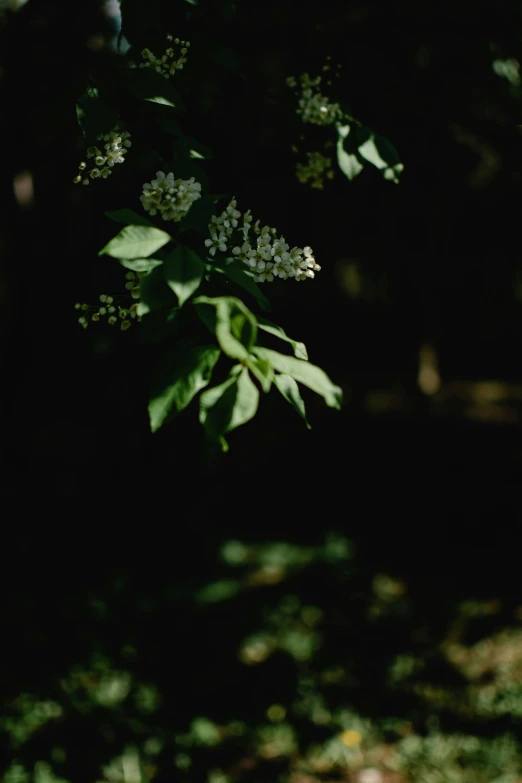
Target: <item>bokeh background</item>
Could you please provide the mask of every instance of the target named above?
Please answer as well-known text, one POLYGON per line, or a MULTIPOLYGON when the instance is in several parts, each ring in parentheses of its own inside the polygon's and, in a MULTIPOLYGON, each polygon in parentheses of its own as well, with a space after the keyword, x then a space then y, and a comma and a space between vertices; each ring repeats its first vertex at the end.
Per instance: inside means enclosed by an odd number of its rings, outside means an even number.
POLYGON ((518 783, 522 778, 522 606, 520 564, 522 273, 519 245, 522 158, 521 5, 517 2, 366 2, 204 3, 187 13, 187 3, 125 2, 136 38, 168 29, 191 41, 194 67, 213 49, 213 77, 190 131, 216 155, 205 164, 213 191, 236 194, 240 206, 281 229, 291 244, 311 244, 323 269, 313 282, 269 285, 276 320, 345 391, 346 403, 340 413, 307 396, 311 432, 276 398, 263 398, 257 418, 231 436, 228 455, 207 448, 193 410, 153 437, 148 430, 146 403, 149 356, 131 334, 77 326, 75 304, 119 284, 119 272, 96 254, 114 230, 103 210, 138 206, 136 183, 125 174, 86 189, 71 183, 84 150, 74 108, 89 73, 101 74, 114 60, 114 4, 80 3, 68 14, 61 3, 31 1, 3 9, 0 32, 2 172, 0 315, 3 358, 2 578, 0 755, 5 783, 200 781, 349 781, 353 783, 518 783), (299 121, 286 77, 319 72, 328 55, 340 68, 334 89, 358 119, 395 143, 405 167, 397 186, 369 166, 351 183, 338 173, 318 191, 297 180, 292 145, 313 149, 317 139, 299 121))

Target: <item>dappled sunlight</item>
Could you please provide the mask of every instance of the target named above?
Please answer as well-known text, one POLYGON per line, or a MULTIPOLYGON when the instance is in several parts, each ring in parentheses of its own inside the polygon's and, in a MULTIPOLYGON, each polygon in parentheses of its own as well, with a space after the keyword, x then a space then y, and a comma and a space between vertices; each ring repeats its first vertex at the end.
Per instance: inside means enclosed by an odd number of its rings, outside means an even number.
MULTIPOLYGON (((482 739, 472 733, 445 733, 439 720, 444 714, 465 717, 479 731, 483 717, 522 716, 522 631, 515 626, 501 628, 471 644, 465 639, 478 621, 495 622, 503 607, 498 600, 467 600, 455 605, 445 617, 445 630, 438 643, 429 639, 407 578, 378 569, 364 570, 353 541, 331 532, 318 544, 303 546, 287 541, 254 542, 231 539, 224 541, 214 558, 213 583, 202 579, 184 594, 171 590, 134 595, 130 625, 121 637, 118 627, 118 598, 128 587, 122 571, 102 599, 89 594, 86 604, 96 622, 114 622, 112 633, 121 639, 117 658, 96 652, 85 665, 75 664, 51 689, 53 700, 26 694, 13 700, 1 725, 21 759, 51 731, 55 737, 49 759, 34 762, 34 779, 46 783, 74 783, 67 771, 70 749, 62 727, 89 719, 99 723, 99 772, 93 783, 151 783, 162 778, 171 763, 177 771, 208 783, 239 783, 246 774, 259 781, 282 765, 292 783, 347 779, 352 783, 417 783, 421 780, 462 783, 488 783, 521 763, 517 744, 510 734, 482 739), (166 676, 174 647, 189 646, 191 656, 199 656, 199 641, 189 633, 194 611, 204 612, 204 623, 219 629, 231 606, 238 606, 243 602, 242 618, 227 632, 239 640, 235 653, 227 641, 227 657, 216 643, 203 650, 202 666, 211 672, 218 660, 226 661, 226 676, 213 684, 214 700, 206 712, 194 701, 195 691, 184 692, 182 672, 166 676), (149 631, 135 633, 159 605, 175 607, 173 640, 149 655, 149 631), (273 675, 285 673, 295 683, 274 699, 273 675), (252 675, 264 684, 252 703, 247 689, 244 694, 237 690, 240 682, 253 682, 252 675), (367 645, 375 645, 372 654, 382 661, 379 674, 369 660, 367 645), (382 702, 380 715, 364 706, 368 698, 382 702), (278 579, 260 577, 267 569, 277 569, 278 579), (451 671, 461 673, 458 683, 452 679, 451 671), (133 643, 124 638, 132 626, 133 643)), ((6 783, 29 783, 28 770, 16 759, 6 774, 6 783)))

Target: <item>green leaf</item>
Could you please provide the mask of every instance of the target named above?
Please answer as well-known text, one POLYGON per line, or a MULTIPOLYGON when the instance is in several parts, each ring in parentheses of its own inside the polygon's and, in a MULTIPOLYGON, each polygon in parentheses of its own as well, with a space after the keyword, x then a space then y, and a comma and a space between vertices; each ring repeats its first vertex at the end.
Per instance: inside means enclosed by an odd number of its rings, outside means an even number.
POLYGON ((270 364, 266 360, 250 358, 246 361, 246 365, 250 371, 256 378, 259 382, 264 392, 269 392, 274 376, 274 371, 270 364))
POLYGON ((277 388, 285 399, 292 405, 305 422, 308 429, 312 429, 307 420, 306 415, 305 404, 300 394, 298 386, 295 380, 290 375, 284 374, 276 374, 274 377, 274 383, 277 388))
POLYGON ((349 134, 351 129, 349 125, 338 128, 337 155, 338 164, 341 170, 349 180, 353 180, 363 169, 363 165, 359 161, 355 154, 346 152, 344 148, 344 140, 349 134))
POLYGON ((256 346, 253 350, 256 356, 269 362, 274 369, 283 374, 288 374, 295 380, 301 383, 323 397, 328 406, 340 409, 342 399, 342 389, 334 384, 322 369, 308 362, 267 349, 256 346))
POLYGON ((153 269, 144 277, 140 281, 140 299, 137 310, 138 315, 143 316, 154 310, 164 307, 170 309, 175 308, 177 303, 174 295, 165 282, 162 268, 158 266, 153 269))
POLYGON ((231 281, 252 295, 256 300, 262 310, 266 312, 271 312, 271 307, 270 303, 254 280, 252 274, 239 262, 233 260, 218 268, 219 270, 231 281))
POLYGON ((120 259, 120 264, 126 268, 136 272, 150 272, 154 268, 163 264, 162 260, 154 258, 149 258, 143 259, 137 258, 139 259, 120 259))
POLYGON ((237 378, 233 377, 229 377, 225 382, 202 393, 200 397, 200 404, 199 421, 205 428, 209 436, 213 439, 218 440, 227 430, 232 418, 232 414, 237 394, 237 378))
POLYGON ((307 361, 308 359, 308 355, 306 347, 304 343, 296 341, 286 335, 283 329, 279 326, 270 322, 260 316, 258 319, 258 324, 259 328, 266 332, 271 334, 288 343, 292 346, 295 356, 300 359, 307 361))
POLYGON ((188 348, 182 347, 164 356, 153 372, 151 380, 151 388, 148 408, 152 433, 156 431, 167 421, 172 419, 178 413, 187 407, 196 394, 208 384, 211 378, 212 371, 219 358, 220 350, 214 346, 198 346, 188 348))
POLYGON ((344 174, 351 180, 361 172, 366 161, 382 172, 385 179, 398 182, 398 176, 402 171, 404 167, 400 160, 396 149, 388 140, 359 124, 354 124, 355 132, 351 124, 338 127, 337 156, 339 165, 344 174))
POLYGON ((105 212, 105 215, 116 222, 125 224, 149 226, 153 225, 149 219, 129 209, 122 209, 120 210, 105 212))
POLYGON ((98 135, 110 133, 116 125, 118 120, 118 111, 106 100, 101 95, 97 88, 90 87, 79 98, 76 105, 77 119, 88 144, 96 142, 98 135))
POLYGON ((175 108, 179 111, 186 111, 178 91, 174 87, 171 82, 152 68, 124 68, 117 75, 119 83, 137 98, 170 107, 175 108))
POLYGON ((389 179, 395 182, 398 182, 398 175, 403 171, 404 166, 400 160, 398 153, 394 145, 382 136, 375 135, 374 141, 378 154, 386 163, 386 167, 383 172, 384 179, 389 179))
POLYGON ((200 257, 190 248, 184 245, 179 244, 169 255, 165 261, 163 269, 166 282, 178 297, 179 305, 182 306, 198 288, 201 282, 204 271, 204 263, 200 257))
POLYGON ((378 169, 382 169, 386 167, 386 163, 380 156, 375 144, 374 138, 372 136, 358 148, 359 154, 378 169))
POLYGON ((247 422, 253 418, 257 411, 259 400, 259 391, 251 379, 248 370, 245 368, 237 378, 237 394, 232 416, 227 432, 247 422))
POLYGON ((247 360, 250 354, 250 350, 255 343, 257 336, 257 321, 255 317, 241 301, 234 297, 220 297, 214 298, 200 297, 193 302, 202 320, 208 325, 205 314, 198 310, 198 305, 212 305, 216 310, 215 334, 221 348, 227 356, 234 359, 247 360))
MULTIPOLYGON (((208 234, 208 229, 213 209, 212 201, 208 196, 203 196, 194 203, 184 218, 178 223, 177 230, 178 235, 190 230, 195 230, 204 235, 208 234)), ((176 172, 177 168, 173 167, 176 172)))
POLYGON ((127 226, 100 251, 98 255, 107 254, 119 259, 125 259, 146 258, 171 240, 171 236, 166 232, 151 226, 138 226, 133 225, 127 226))
POLYGON ((200 420, 211 439, 218 440, 226 433, 244 424, 254 417, 258 407, 259 397, 259 391, 252 381, 246 368, 242 368, 240 374, 228 378, 225 382, 202 393, 200 400, 200 420))

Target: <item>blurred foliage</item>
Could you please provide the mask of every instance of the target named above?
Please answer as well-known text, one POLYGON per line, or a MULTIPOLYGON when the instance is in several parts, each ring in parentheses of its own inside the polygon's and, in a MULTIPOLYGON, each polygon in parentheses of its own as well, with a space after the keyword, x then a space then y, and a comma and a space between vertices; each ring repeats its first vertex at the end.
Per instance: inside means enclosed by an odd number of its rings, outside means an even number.
MULTIPOLYGON (((190 589, 186 579, 169 578, 152 587, 148 571, 139 582, 131 570, 109 575, 97 592, 82 590, 64 606, 71 619, 81 617, 86 652, 73 666, 65 656, 52 679, 27 676, 27 692, 17 695, 17 682, 12 683, 0 727, 8 739, 11 759, 4 771, 5 781, 99 781, 128 783, 170 780, 242 781, 271 779, 301 781, 331 780, 496 782, 518 781, 522 772, 522 749, 515 727, 522 716, 521 629, 513 625, 497 632, 501 601, 465 601, 443 616, 447 624, 436 646, 419 602, 404 580, 371 568, 348 539, 332 533, 320 544, 304 546, 285 541, 262 542, 228 539, 203 570, 212 571, 212 581, 205 580, 194 562, 190 589)), ((58 647, 65 630, 57 628, 51 644, 58 647)))

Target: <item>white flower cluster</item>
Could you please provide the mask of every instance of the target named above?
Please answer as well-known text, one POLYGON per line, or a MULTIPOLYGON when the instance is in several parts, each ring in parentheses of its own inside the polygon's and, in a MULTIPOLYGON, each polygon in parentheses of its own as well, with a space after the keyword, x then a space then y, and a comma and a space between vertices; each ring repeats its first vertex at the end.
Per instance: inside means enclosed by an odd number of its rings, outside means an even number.
POLYGON ((319 152, 308 152, 307 155, 308 160, 307 164, 299 163, 296 166, 296 175, 298 180, 303 184, 308 184, 313 188, 323 190, 326 179, 333 179, 334 175, 334 171, 332 167, 332 159, 319 152))
POLYGON ((204 241, 209 253, 213 257, 217 251, 230 255, 244 262, 254 274, 255 282, 271 282, 277 277, 282 279, 293 278, 299 281, 314 277, 321 267, 315 262, 312 249, 307 246, 302 249, 297 247, 290 249, 283 236, 277 237, 277 230, 268 226, 260 227, 259 220, 252 226, 252 218, 250 210, 242 214, 238 209, 234 198, 219 216, 213 215, 209 226, 210 238, 204 241))
POLYGON ((321 75, 311 79, 308 73, 301 74, 299 88, 295 77, 288 77, 286 81, 287 85, 295 90, 298 100, 297 114, 301 116, 303 122, 319 125, 329 125, 341 119, 343 115, 340 105, 329 101, 327 97, 321 94, 320 89, 322 79, 321 75))
MULTIPOLYGON (((102 294, 99 298, 101 305, 90 306, 87 304, 75 303, 75 310, 82 310, 82 315, 77 320, 83 328, 87 328, 89 321, 89 315, 92 322, 98 322, 103 318, 107 319, 108 324, 115 325, 119 322, 121 331, 125 331, 132 326, 132 320, 141 321, 141 316, 137 315, 138 302, 136 301, 129 307, 124 306, 126 298, 125 296, 113 296, 102 294)), ((125 287, 129 292, 132 299, 136 300, 140 299, 140 278, 146 273, 136 273, 131 271, 126 274, 126 282, 125 287)))
POLYGON ((81 182, 85 185, 89 184, 89 179, 106 178, 111 174, 111 169, 115 164, 124 162, 127 149, 131 147, 130 134, 126 131, 119 131, 117 127, 107 135, 100 134, 97 139, 104 142, 103 150, 95 146, 87 148, 87 158, 92 160, 94 165, 89 171, 86 162, 80 163, 79 168, 81 173, 74 178, 73 182, 77 184, 81 182))
POLYGON ((144 209, 153 216, 160 212, 163 219, 175 222, 179 222, 187 213, 194 202, 201 197, 201 185, 192 177, 187 180, 179 179, 175 180, 172 172, 166 174, 160 171, 156 173, 156 179, 143 185, 143 193, 140 198, 144 209))
POLYGON ((152 51, 147 48, 143 49, 141 53, 145 61, 139 64, 139 68, 152 68, 166 78, 170 77, 178 70, 182 69, 187 60, 186 55, 191 42, 182 40, 178 38, 173 39, 173 36, 169 34, 166 38, 170 45, 171 41, 179 50, 177 54, 173 46, 169 45, 164 54, 160 57, 156 57, 152 51))

